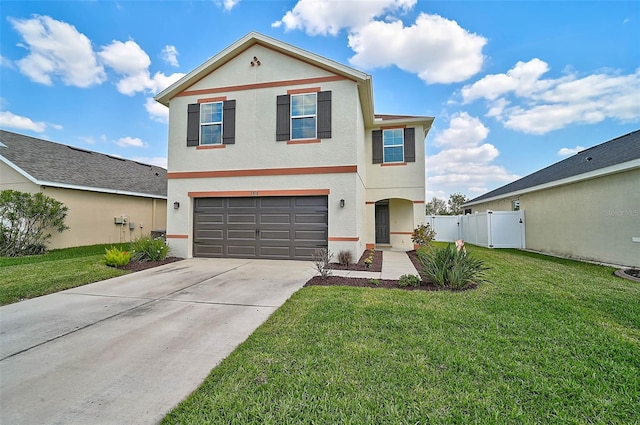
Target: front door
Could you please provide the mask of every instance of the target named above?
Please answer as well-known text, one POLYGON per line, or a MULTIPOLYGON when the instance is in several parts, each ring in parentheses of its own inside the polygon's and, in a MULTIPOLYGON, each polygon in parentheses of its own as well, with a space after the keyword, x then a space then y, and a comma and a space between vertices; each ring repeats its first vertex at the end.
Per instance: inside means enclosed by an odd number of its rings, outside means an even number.
POLYGON ((389 231, 389 204, 375 204, 375 242, 378 244, 390 244, 389 231))

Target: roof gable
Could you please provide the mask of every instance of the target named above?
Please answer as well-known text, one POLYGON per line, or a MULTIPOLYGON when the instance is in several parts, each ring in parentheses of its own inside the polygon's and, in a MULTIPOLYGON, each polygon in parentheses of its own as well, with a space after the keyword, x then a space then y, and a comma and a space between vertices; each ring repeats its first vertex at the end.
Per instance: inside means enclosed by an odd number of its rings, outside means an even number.
POLYGON ((373 122, 373 103, 372 80, 370 75, 321 56, 255 32, 251 32, 226 48, 190 72, 182 78, 155 96, 154 99, 165 106, 169 106, 170 100, 194 85, 207 76, 223 66, 254 45, 258 45, 314 66, 335 75, 352 80, 358 84, 359 95, 367 125, 373 122))
POLYGON ((74 147, 1 130, 0 131, 0 156, 1 160, 37 184, 114 193, 133 194, 159 198, 167 198, 166 169, 159 167, 140 163, 74 147))
POLYGON ((595 175, 598 171, 635 161, 640 161, 640 129, 587 149, 561 161, 469 201, 464 205, 471 205, 487 200, 529 191, 537 187, 551 185, 567 180, 580 180, 595 175))

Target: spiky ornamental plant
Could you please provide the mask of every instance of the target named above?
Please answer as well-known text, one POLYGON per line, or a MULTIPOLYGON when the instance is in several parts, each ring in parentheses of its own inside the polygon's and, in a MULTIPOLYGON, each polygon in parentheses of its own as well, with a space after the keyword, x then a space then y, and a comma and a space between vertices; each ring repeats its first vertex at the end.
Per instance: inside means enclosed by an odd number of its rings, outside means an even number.
POLYGON ((418 250, 418 258, 423 268, 422 275, 431 282, 438 286, 458 290, 463 288, 470 283, 479 283, 485 280, 485 272, 487 268, 482 260, 476 258, 467 252, 463 243, 457 243, 455 248, 452 244, 448 244, 444 247, 418 250))

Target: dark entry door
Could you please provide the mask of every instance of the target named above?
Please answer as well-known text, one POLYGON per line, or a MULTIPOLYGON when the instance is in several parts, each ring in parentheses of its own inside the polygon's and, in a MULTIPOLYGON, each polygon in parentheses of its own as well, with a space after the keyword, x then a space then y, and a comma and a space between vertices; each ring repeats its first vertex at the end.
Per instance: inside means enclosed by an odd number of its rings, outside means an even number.
POLYGON ((375 223, 376 237, 375 242, 379 244, 390 244, 389 233, 389 204, 375 204, 375 223))

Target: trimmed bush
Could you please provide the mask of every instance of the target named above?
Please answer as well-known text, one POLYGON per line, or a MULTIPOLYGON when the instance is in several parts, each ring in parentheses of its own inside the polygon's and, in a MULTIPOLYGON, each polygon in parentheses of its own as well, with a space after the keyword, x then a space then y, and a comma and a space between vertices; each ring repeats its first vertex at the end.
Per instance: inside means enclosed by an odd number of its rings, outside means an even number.
POLYGON ((400 277, 398 281, 398 286, 401 287, 405 287, 409 286, 416 287, 420 286, 421 280, 418 276, 414 275, 406 274, 400 277))
POLYGON ((426 248, 419 249, 417 253, 420 262, 423 268, 421 275, 437 286, 455 289, 461 289, 470 283, 479 283, 486 280, 484 278, 484 273, 487 269, 482 260, 478 259, 467 253, 463 243, 456 248, 452 244, 448 244, 444 247, 426 248))
POLYGON ((159 261, 165 259, 169 251, 169 247, 164 239, 160 237, 158 238, 153 238, 150 236, 144 236, 131 243, 131 248, 133 252, 132 259, 136 261, 159 261))
POLYGON ((105 253, 104 260, 106 265, 112 267, 122 267, 126 265, 130 262, 131 256, 130 252, 122 251, 118 247, 113 247, 110 249, 105 249, 105 253))

